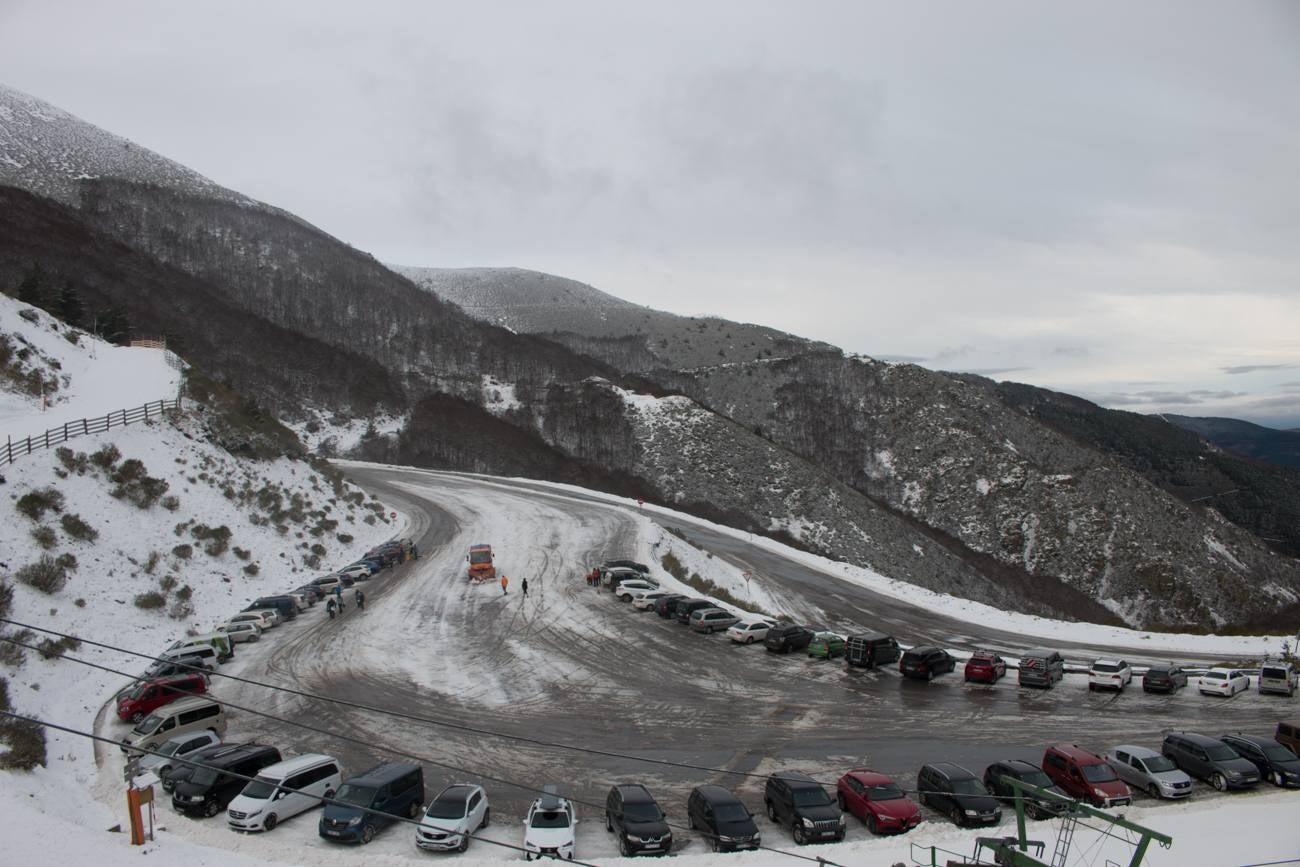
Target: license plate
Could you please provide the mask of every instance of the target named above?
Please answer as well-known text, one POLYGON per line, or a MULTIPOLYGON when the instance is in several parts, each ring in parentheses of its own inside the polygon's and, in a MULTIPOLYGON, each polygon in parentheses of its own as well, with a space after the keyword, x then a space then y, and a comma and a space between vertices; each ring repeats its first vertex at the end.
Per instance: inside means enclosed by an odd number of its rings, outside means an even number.
POLYGON ((335 837, 340 836, 341 832, 334 830, 326 830, 326 835, 335 837))

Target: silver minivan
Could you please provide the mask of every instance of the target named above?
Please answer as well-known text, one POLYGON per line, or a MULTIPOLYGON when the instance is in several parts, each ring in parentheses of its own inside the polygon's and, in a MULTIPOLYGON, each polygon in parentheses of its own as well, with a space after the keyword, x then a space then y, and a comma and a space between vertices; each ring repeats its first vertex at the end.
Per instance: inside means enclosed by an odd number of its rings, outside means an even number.
POLYGON ((1186 797, 1192 793, 1192 779, 1177 767, 1171 759, 1151 749, 1137 746, 1120 745, 1107 752, 1104 757, 1119 778, 1135 789, 1145 792, 1155 798, 1174 799, 1186 797))
POLYGON ((157 709, 133 728, 122 742, 122 750, 129 753, 132 747, 149 750, 154 750, 170 739, 184 733, 210 730, 219 737, 225 734, 226 722, 223 708, 217 701, 205 696, 191 696, 174 701, 157 709))
POLYGON ((1063 679, 1064 671, 1064 659, 1058 651, 1043 649, 1030 649, 1022 654, 1019 662, 1018 681, 1020 685, 1045 687, 1049 689, 1057 682, 1063 679))
POLYGON ((1292 696, 1296 694, 1300 677, 1297 673, 1295 668, 1290 662, 1275 662, 1261 664, 1258 686, 1259 693, 1274 693, 1292 696))

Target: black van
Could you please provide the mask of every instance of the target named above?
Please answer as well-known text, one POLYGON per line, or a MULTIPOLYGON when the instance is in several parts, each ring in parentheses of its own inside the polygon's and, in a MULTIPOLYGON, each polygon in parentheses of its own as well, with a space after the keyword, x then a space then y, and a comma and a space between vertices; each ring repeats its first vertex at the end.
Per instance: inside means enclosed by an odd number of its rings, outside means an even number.
POLYGON ((253 777, 263 768, 281 761, 280 751, 273 747, 252 743, 236 745, 221 745, 195 759, 203 766, 191 766, 185 773, 176 775, 172 787, 172 804, 175 811, 190 815, 213 816, 223 811, 248 783, 247 777, 253 777))
POLYGON ((247 611, 270 608, 275 609, 280 615, 283 620, 293 620, 298 616, 298 608, 296 600, 291 596, 275 596, 261 597, 255 600, 243 610, 247 611))
POLYGON ((894 638, 880 633, 864 633, 849 636, 846 643, 845 661, 850 666, 871 668, 898 661, 901 655, 900 646, 894 638))
POLYGON ((325 804, 319 823, 319 835, 332 841, 370 843, 377 831, 403 816, 413 819, 419 816, 424 800, 424 785, 422 767, 414 764, 390 762, 380 764, 344 782, 334 797, 335 803, 325 804))
POLYGON ((761 836, 750 810, 727 789, 714 785, 704 785, 693 789, 688 799, 687 809, 689 827, 693 830, 701 830, 710 841, 714 851, 733 851, 743 849, 758 849, 761 843, 761 836))

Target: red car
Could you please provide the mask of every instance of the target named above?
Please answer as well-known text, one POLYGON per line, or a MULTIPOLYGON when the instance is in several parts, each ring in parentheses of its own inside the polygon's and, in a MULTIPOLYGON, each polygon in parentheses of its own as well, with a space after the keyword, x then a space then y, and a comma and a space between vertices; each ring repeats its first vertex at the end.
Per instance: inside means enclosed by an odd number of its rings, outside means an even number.
POLYGON ((891 777, 865 768, 850 770, 840 778, 837 784, 837 798, 840 808, 864 821, 873 834, 903 833, 919 825, 922 820, 919 806, 905 795, 891 777))
POLYGON ((1002 657, 992 651, 976 651, 970 658, 965 667, 965 681, 995 683, 1006 674, 1006 662, 1002 657))
POLYGON ((1068 795, 1074 798, 1088 801, 1095 806, 1103 808, 1127 805, 1131 803, 1131 793, 1127 785, 1118 778, 1113 769, 1104 759, 1075 745, 1059 744, 1046 748, 1042 764, 1043 770, 1052 781, 1068 795))
POLYGON ((124 721, 139 722, 156 709, 186 695, 203 693, 207 692, 208 681, 204 675, 197 673, 189 673, 139 681, 131 688, 118 696, 117 703, 117 716, 124 721))

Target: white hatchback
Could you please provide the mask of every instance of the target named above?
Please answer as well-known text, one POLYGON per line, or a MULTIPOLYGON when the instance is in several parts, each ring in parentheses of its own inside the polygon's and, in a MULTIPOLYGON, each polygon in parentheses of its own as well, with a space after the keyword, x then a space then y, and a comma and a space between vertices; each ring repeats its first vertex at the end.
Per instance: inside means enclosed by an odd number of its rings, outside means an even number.
POLYGON ((667 595, 666 591, 657 590, 644 590, 633 593, 631 602, 634 607, 640 610, 646 610, 652 607, 657 599, 667 595))
POLYGON ((525 860, 540 859, 544 857, 573 860, 575 856, 575 827, 578 822, 573 804, 568 800, 559 796, 555 787, 548 785, 543 788, 544 794, 533 802, 524 821, 525 831, 524 842, 525 860))
POLYGON ((1097 659, 1090 668, 1088 685, 1091 692, 1100 689, 1113 689, 1121 692, 1132 680, 1132 668, 1124 659, 1097 659))
POLYGON ((763 641, 772 625, 768 620, 743 620, 726 629, 726 636, 736 643, 751 644, 757 641, 763 641))
POLYGON ((1249 677, 1245 672, 1223 668, 1212 668, 1199 677, 1198 690, 1203 694, 1216 695, 1230 697, 1249 689, 1249 677))
POLYGON ((232 642, 238 643, 255 642, 260 639, 263 630, 256 623, 249 621, 238 621, 224 623, 217 626, 215 631, 223 633, 229 636, 232 642))

